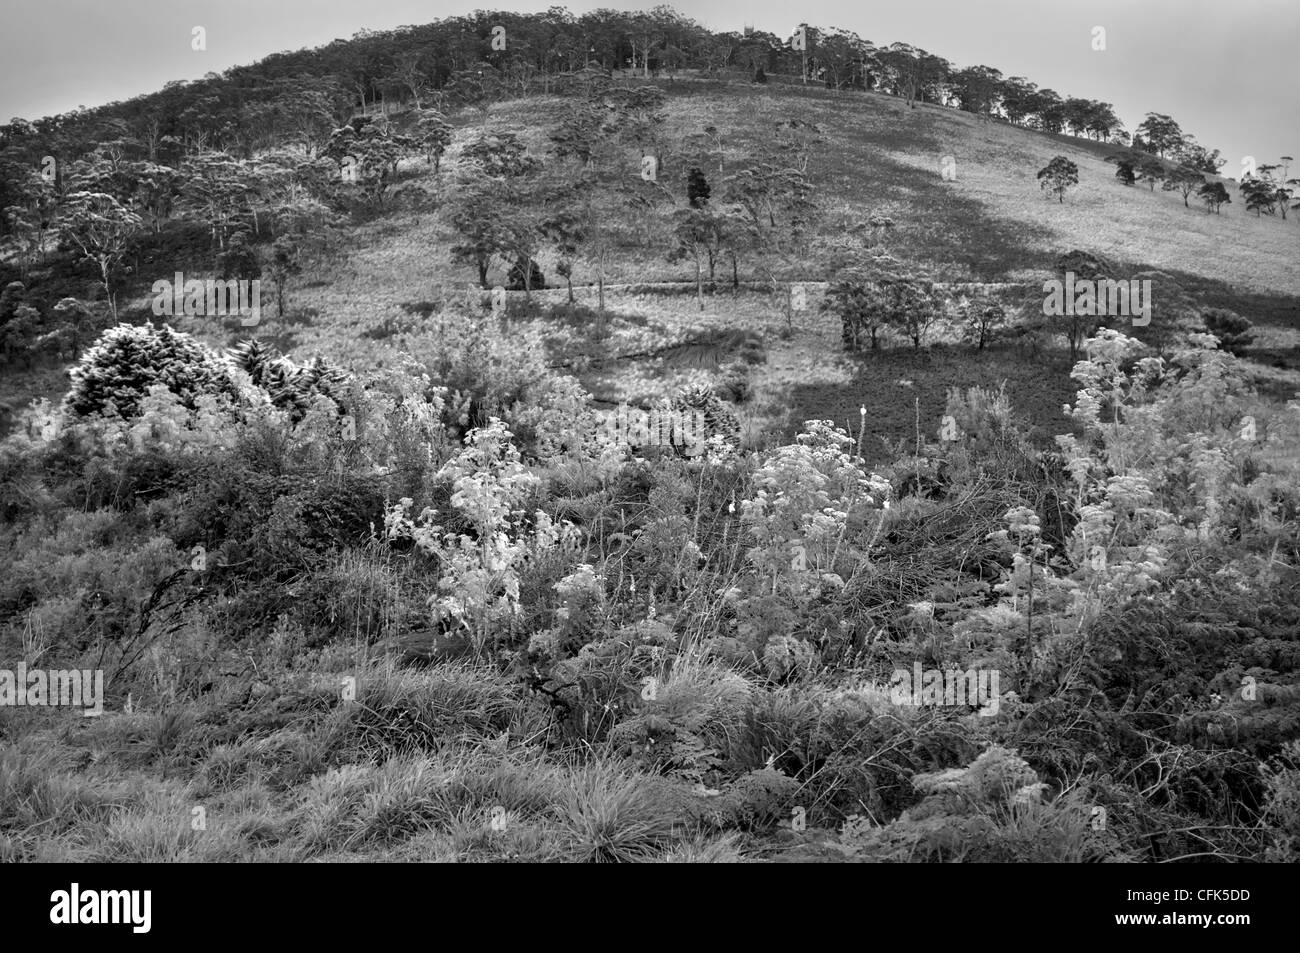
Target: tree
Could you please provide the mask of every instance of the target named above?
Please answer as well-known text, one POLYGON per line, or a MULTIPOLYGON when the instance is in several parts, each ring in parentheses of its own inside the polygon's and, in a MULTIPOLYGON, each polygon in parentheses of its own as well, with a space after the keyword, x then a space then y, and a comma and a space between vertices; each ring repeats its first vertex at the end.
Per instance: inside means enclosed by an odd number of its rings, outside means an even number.
POLYGON ((885 301, 885 323, 898 327, 912 342, 915 350, 920 348, 938 313, 933 297, 917 282, 909 280, 885 282, 882 289, 885 301))
POLYGON ((248 243, 248 233, 239 232, 233 235, 228 246, 217 258, 217 274, 221 280, 230 280, 251 281, 261 278, 261 266, 255 251, 248 243))
POLYGON ((1127 186, 1134 186, 1136 179, 1136 171, 1133 157, 1126 154, 1107 156, 1105 162, 1113 162, 1116 166, 1115 178, 1127 186))
POLYGON ((844 87, 861 85, 863 72, 862 66, 864 43, 856 33, 838 29, 817 31, 815 54, 816 69, 831 89, 838 90, 844 87))
POLYGON ((1032 95, 1033 107, 1031 111, 1036 118, 1037 127, 1044 131, 1058 133, 1063 129, 1065 123, 1064 108, 1064 101, 1060 95, 1051 89, 1041 89, 1032 95))
POLYGON ((131 198, 131 206, 143 215, 148 215, 155 234, 161 233, 162 225, 170 216, 178 194, 180 174, 173 168, 151 162, 139 163, 136 178, 136 185, 131 198))
POLYGON ((298 246, 289 235, 280 235, 272 244, 267 263, 267 270, 276 288, 277 316, 283 316, 285 308, 287 286, 291 278, 301 273, 301 267, 298 246))
POLYGON ((740 64, 752 76, 754 83, 767 83, 766 69, 771 63, 773 52, 783 45, 779 39, 770 33, 755 30, 749 32, 739 41, 736 57, 740 64))
POLYGON ((1067 189, 1078 184, 1078 169, 1077 165, 1063 156, 1057 155, 1047 165, 1036 174, 1040 184, 1040 188, 1047 190, 1058 197, 1058 202, 1063 204, 1063 198, 1067 189))
POLYGON ((555 249, 557 260, 556 270, 566 281, 569 304, 574 302, 572 269, 585 238, 584 224, 581 216, 573 211, 565 210, 543 220, 540 227, 543 238, 555 249))
POLYGON ((429 90, 429 77, 423 66, 420 51, 412 50, 400 56, 397 60, 391 78, 401 83, 411 94, 417 110, 422 110, 422 98, 429 90))
POLYGON ((951 66, 946 60, 905 43, 898 42, 878 51, 877 58, 882 68, 888 72, 896 95, 905 99, 908 105, 913 107, 919 98, 923 102, 936 86, 948 78, 951 66))
POLYGON ((870 348, 875 351, 878 347, 878 331, 883 322, 883 310, 880 306, 878 296, 858 273, 842 273, 829 284, 822 308, 840 316, 842 323, 842 340, 844 349, 848 351, 860 350, 863 335, 869 335, 870 348))
POLYGON ((731 265, 733 291, 739 291, 738 263, 740 256, 748 252, 763 247, 762 236, 752 227, 752 221, 743 208, 730 203, 718 209, 715 222, 719 232, 721 249, 729 258, 731 265))
POLYGON ((773 143, 777 155, 783 158, 789 169, 806 176, 814 147, 826 143, 827 140, 820 125, 797 118, 792 118, 776 122, 773 143))
POLYGON ((972 305, 964 297, 958 306, 958 313, 964 320, 968 337, 977 343, 977 350, 982 350, 1005 330, 1007 323, 1006 309, 999 303, 995 302, 985 305, 972 305))
POLYGON ((1271 215, 1276 213, 1276 199, 1274 185, 1262 175, 1245 175, 1239 184, 1239 191, 1244 197, 1247 210, 1256 212, 1257 217, 1266 212, 1271 215))
POLYGON ((675 45, 669 45, 662 50, 659 61, 663 69, 668 73, 670 85, 674 85, 677 73, 691 61, 688 53, 675 45))
POLYGON ((1166 175, 1164 165, 1157 160, 1147 157, 1139 163, 1136 170, 1140 180, 1147 184, 1150 191, 1154 191, 1156 183, 1162 181, 1166 175))
POLYGON ((1207 214, 1211 211, 1219 215, 1222 204, 1230 204, 1232 200, 1223 183, 1216 181, 1204 184, 1197 189, 1197 195, 1207 208, 1207 214))
POLYGON ((81 252, 83 260, 93 261, 98 268, 114 320, 118 319, 112 280, 133 239, 144 224, 139 216, 124 207, 112 196, 101 193, 78 192, 68 195, 59 225, 60 235, 81 252))
POLYGON ((879 330, 890 322, 893 311, 903 300, 907 293, 897 289, 909 283, 902 275, 901 266, 892 258, 882 256, 873 261, 857 263, 841 269, 830 281, 822 308, 841 316, 843 345, 846 350, 855 351, 861 348, 864 337, 868 338, 872 351, 879 348, 879 330))
POLYGON ((60 300, 51 310, 51 317, 57 321, 60 326, 57 332, 65 335, 72 355, 77 356, 82 348, 104 330, 110 318, 107 312, 101 307, 92 307, 72 297, 67 297, 60 300))
POLYGON ((323 152, 324 156, 336 162, 344 182, 359 189, 367 204, 375 208, 382 208, 389 190, 396 182, 399 164, 402 159, 417 152, 417 144, 407 136, 392 135, 385 124, 373 122, 367 117, 354 117, 351 123, 335 131, 323 152))
POLYGON ((416 138, 424 152, 429 163, 433 165, 435 173, 439 171, 441 159, 453 137, 452 128, 443 115, 433 110, 422 110, 415 126, 416 138))
POLYGON ((481 62, 453 72, 444 88, 448 99, 453 104, 477 107, 485 117, 491 103, 502 96, 507 90, 505 81, 500 72, 489 63, 481 62))
POLYGON ((221 152, 202 151, 188 155, 181 167, 178 187, 181 197, 180 208, 185 214, 202 220, 209 226, 214 244, 220 249, 224 249, 227 234, 249 214, 248 199, 251 188, 250 173, 240 162, 221 152))
POLYGON ((532 288, 544 288, 545 284, 544 274, 535 258, 531 257, 518 257, 512 265, 507 275, 507 281, 505 287, 509 290, 524 290, 527 297, 530 293, 532 288))
POLYGON ((493 178, 518 178, 533 173, 541 165, 538 160, 526 155, 526 146, 516 134, 509 132, 482 133, 468 144, 461 153, 464 158, 477 164, 482 173, 493 178))
POLYGON ((341 217, 321 201, 302 192, 295 187, 294 191, 271 207, 278 236, 290 239, 296 248, 296 256, 301 264, 319 264, 330 252, 336 239, 341 217))
POLYGON ((1003 112, 1011 123, 1018 125, 1024 124, 1028 117, 1035 113, 1037 105, 1037 85, 1022 77, 1013 77, 1003 82, 1000 93, 1003 112))
POLYGON ((1178 123, 1167 115, 1149 112, 1142 123, 1137 128, 1136 133, 1142 137, 1147 147, 1154 150, 1157 155, 1163 158, 1166 152, 1176 151, 1185 141, 1185 137, 1178 123))
POLYGON ((688 205, 692 208, 698 209, 707 206, 711 193, 711 189, 702 171, 697 167, 691 167, 688 173, 687 184, 688 205))
POLYGON ((1203 174, 1195 169, 1187 166, 1178 166, 1167 174, 1162 189, 1166 191, 1177 191, 1183 196, 1185 207, 1189 207, 1189 196, 1201 188, 1205 181, 1203 174))
POLYGON ((568 101, 565 113, 550 137, 555 152, 561 159, 571 157, 577 160, 583 170, 599 168, 619 129, 618 116, 613 106, 605 97, 607 82, 604 76, 587 76, 582 78, 586 87, 585 95, 575 96, 568 101))
MULTIPOLYGON (((1063 278, 1072 273, 1076 280, 1089 281, 1105 280, 1114 274, 1115 266, 1105 258, 1076 248, 1057 257, 1056 268, 1063 278)), ((1065 327, 1071 362, 1076 360, 1084 341, 1095 333, 1100 323, 1097 315, 1080 313, 1082 309, 1071 307, 1064 316, 1068 321, 1065 327)))
POLYGON ((1257 167, 1253 174, 1244 177, 1238 189, 1246 198, 1246 208, 1257 212, 1257 217, 1262 211, 1272 216, 1280 210, 1284 221, 1293 192, 1286 186, 1292 183, 1280 183, 1274 178, 1274 174, 1281 166, 1273 164, 1265 164, 1257 167))
POLYGON ((452 209, 451 222, 463 240, 451 247, 452 260, 472 264, 476 267, 480 286, 488 289, 487 272, 494 256, 508 254, 515 244, 512 193, 499 182, 485 177, 480 177, 464 183, 458 192, 452 209))
POLYGON ((19 264, 20 277, 26 280, 30 266, 39 258, 44 258, 46 237, 55 222, 58 210, 58 198, 54 186, 38 174, 26 172, 6 182, 5 192, 13 196, 15 204, 5 207, 0 218, 10 231, 3 242, 15 250, 19 264))
POLYGON ((649 62, 651 53, 664 39, 663 23, 661 18, 651 13, 632 14, 629 35, 633 52, 633 69, 640 67, 645 78, 649 78, 650 74, 649 62))
POLYGON ((1221 167, 1226 164, 1226 160, 1221 157, 1218 149, 1210 151, 1197 143, 1193 137, 1187 135, 1182 142, 1173 149, 1173 157, 1181 165, 1202 173, 1217 175, 1221 167))
POLYGON ((642 156, 654 155, 661 175, 663 171, 661 131, 667 115, 664 111, 665 97, 662 91, 653 87, 619 88, 610 90, 606 103, 613 111, 612 125, 621 139, 638 147, 642 156))
POLYGON ((582 205, 581 232, 587 253, 587 260, 595 264, 598 292, 598 313, 600 317, 599 335, 603 337, 605 330, 605 306, 604 279, 609 257, 616 237, 613 225, 594 203, 595 183, 591 178, 585 178, 580 184, 580 190, 583 197, 582 205))
POLYGON ((721 231, 715 214, 707 208, 688 208, 679 211, 674 217, 673 236, 676 244, 669 254, 669 260, 688 258, 694 260, 699 310, 704 310, 703 293, 703 273, 705 260, 710 261, 710 272, 721 244, 721 231))
POLYGON ((1115 113, 1113 105, 1096 101, 1091 101, 1085 114, 1084 130, 1100 141, 1109 141, 1127 138, 1127 133, 1123 130, 1121 121, 1115 113))
POLYGON ((36 308, 24 303, 19 303, 13 309, 12 313, 0 323, 0 348, 3 352, 7 361, 12 361, 14 357, 21 356, 26 367, 31 368, 36 342, 42 332, 42 318, 36 308))
POLYGON ((810 187, 805 175, 796 168, 787 167, 780 160, 761 158, 727 176, 726 184, 729 201, 745 209, 750 216, 755 229, 760 234, 768 230, 779 248, 777 212, 781 211, 790 228, 792 237, 797 239, 811 209, 810 187))
POLYGON ((962 70, 953 74, 951 78, 952 88, 961 109, 974 114, 987 116, 993 112, 996 107, 1003 81, 1001 71, 985 66, 974 66, 962 70))

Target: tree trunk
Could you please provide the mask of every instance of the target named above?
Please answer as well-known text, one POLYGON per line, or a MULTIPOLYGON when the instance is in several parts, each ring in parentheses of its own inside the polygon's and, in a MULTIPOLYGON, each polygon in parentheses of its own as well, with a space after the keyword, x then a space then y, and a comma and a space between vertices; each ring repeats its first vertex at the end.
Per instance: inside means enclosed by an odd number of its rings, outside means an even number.
POLYGON ((118 317, 118 313, 116 305, 115 296, 110 286, 109 273, 106 263, 101 263, 101 273, 112 316, 116 324, 118 317))

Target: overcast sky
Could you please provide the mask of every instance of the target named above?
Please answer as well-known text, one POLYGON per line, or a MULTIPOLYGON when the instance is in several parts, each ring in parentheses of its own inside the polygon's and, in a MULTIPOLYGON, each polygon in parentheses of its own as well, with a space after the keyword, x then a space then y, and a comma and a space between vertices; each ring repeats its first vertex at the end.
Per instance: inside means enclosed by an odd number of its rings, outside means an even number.
MULTIPOLYGON (((713 30, 739 30, 746 24, 787 37, 800 22, 846 28, 879 45, 902 40, 925 48, 961 66, 985 64, 1065 94, 1111 102, 1131 133, 1147 110, 1168 113, 1209 148, 1219 148, 1228 160, 1224 175, 1239 176, 1241 157, 1252 154, 1260 163, 1300 154, 1300 0, 952 0, 905 0, 891 4, 847 0, 691 0, 672 6, 713 30), (1106 28, 1106 51, 1092 50, 1093 27, 1106 28)), ((174 79, 193 79, 279 51, 321 45, 364 29, 381 30, 489 8, 542 12, 553 0, 500 3, 419 0, 0 0, 0 122, 16 115, 31 119, 83 105, 94 106, 151 91, 174 79), (189 43, 194 25, 207 29, 207 51, 193 51, 189 43)), ((576 14, 595 8, 648 9, 654 2, 575 2, 565 5, 576 14)))

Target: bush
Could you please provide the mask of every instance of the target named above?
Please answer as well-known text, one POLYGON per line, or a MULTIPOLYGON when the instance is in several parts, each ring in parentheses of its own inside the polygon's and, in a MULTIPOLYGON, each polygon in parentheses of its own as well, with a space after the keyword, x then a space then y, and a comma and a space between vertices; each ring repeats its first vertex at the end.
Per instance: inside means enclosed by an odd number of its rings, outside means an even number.
POLYGON ((1253 341, 1254 337, 1251 331, 1252 325, 1248 320, 1227 309, 1209 309, 1202 314, 1205 329, 1219 338, 1221 348, 1239 357, 1253 341))
POLYGON ((671 404, 673 410, 681 413, 702 412, 704 421, 704 439, 708 441, 715 437, 720 437, 727 443, 734 446, 738 442, 740 431, 739 423, 735 415, 723 400, 708 387, 703 385, 696 385, 682 390, 672 399, 671 404))
POLYGON ((238 390, 224 362, 188 335, 177 332, 167 325, 132 326, 123 324, 105 331, 70 372, 71 386, 63 404, 65 412, 81 417, 114 411, 125 419, 135 416, 150 387, 160 384, 176 395, 187 408, 196 409, 199 396, 211 394, 237 399, 238 390))
POLYGON ((275 407, 289 412, 294 423, 301 421, 318 397, 325 397, 332 402, 336 411, 342 413, 341 398, 349 377, 339 368, 319 357, 300 367, 285 357, 279 356, 271 345, 256 339, 248 339, 231 351, 231 360, 238 367, 249 374, 253 384, 265 391, 275 407))
MULTIPOLYGON (((523 263, 522 260, 516 262, 511 268, 508 274, 506 288, 515 291, 525 290, 523 263)), ((534 258, 528 260, 529 271, 528 290, 544 289, 545 285, 545 279, 544 274, 534 258)))

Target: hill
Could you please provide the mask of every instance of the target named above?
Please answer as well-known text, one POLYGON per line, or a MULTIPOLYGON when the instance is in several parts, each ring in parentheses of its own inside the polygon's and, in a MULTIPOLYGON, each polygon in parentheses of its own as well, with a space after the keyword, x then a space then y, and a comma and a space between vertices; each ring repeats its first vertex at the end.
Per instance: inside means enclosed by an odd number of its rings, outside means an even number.
POLYGON ((4 126, 0 157, 8 216, 0 280, 7 435, 0 448, 0 674, 0 861, 670 861, 976 862, 1293 861, 1300 855, 1300 248, 1281 182, 1222 207, 1115 178, 1127 146, 1151 185, 1181 168, 1211 187, 1216 161, 1187 137, 1157 143, 1122 134, 1106 104, 1045 94, 989 70, 819 32, 811 58, 772 38, 714 36, 659 9, 656 20, 509 16, 509 49, 491 47, 495 13, 293 53, 64 121, 4 126), (1150 314, 1050 314, 1043 283, 1068 278, 1148 282, 1150 314), (257 306, 231 313, 208 282, 251 294, 257 306))

